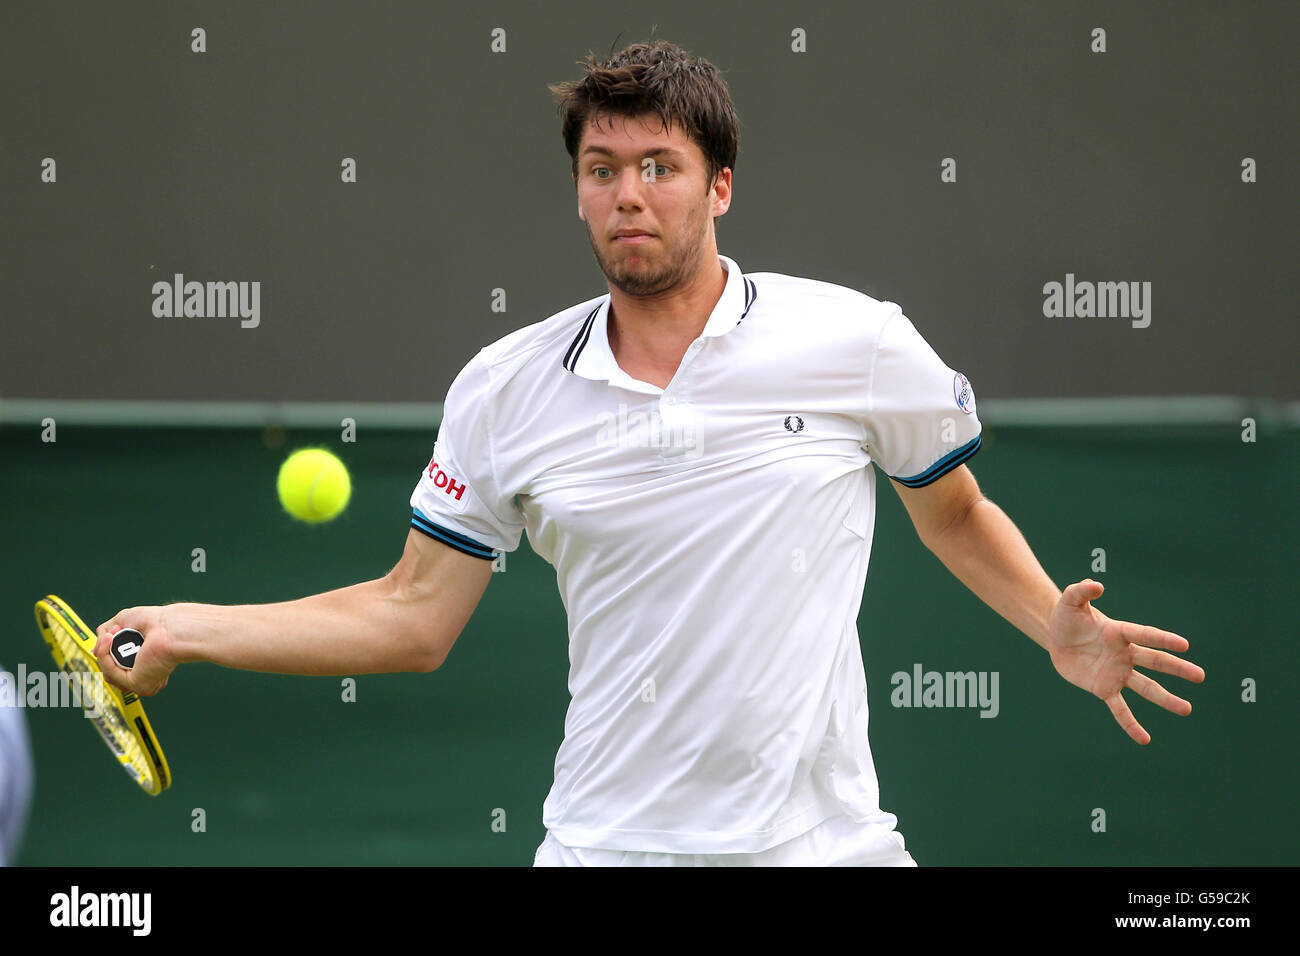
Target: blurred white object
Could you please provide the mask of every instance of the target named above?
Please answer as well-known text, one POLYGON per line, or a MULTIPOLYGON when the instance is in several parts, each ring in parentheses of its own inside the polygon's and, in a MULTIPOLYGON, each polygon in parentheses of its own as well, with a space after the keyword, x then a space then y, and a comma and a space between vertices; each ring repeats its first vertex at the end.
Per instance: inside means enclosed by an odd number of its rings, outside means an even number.
POLYGON ((27 822, 32 792, 33 771, 30 746, 24 712, 21 707, 0 705, 0 866, 10 865, 17 857, 27 822))

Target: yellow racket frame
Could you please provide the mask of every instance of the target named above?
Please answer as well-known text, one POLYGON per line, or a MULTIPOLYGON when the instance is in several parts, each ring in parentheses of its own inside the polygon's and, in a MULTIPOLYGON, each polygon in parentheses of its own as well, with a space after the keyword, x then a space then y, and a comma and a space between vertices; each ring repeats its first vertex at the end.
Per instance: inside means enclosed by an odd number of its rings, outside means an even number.
MULTIPOLYGON (((106 699, 100 701, 99 718, 90 718, 125 771, 147 793, 156 796, 171 785, 172 777, 167 761, 138 696, 118 689, 102 678, 93 683, 103 688, 106 699)), ((61 671, 75 676, 77 672, 103 675, 95 655, 96 635, 62 599, 52 594, 35 603, 35 616, 42 635, 61 671), (73 647, 65 647, 64 640, 71 640, 73 647)))

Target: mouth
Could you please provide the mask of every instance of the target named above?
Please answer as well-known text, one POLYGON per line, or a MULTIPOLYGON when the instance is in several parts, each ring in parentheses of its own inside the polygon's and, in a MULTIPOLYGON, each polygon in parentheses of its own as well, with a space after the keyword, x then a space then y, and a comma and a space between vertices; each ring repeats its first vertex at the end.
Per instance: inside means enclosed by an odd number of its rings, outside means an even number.
POLYGON ((635 234, 619 235, 614 238, 615 243, 636 244, 642 244, 655 238, 656 237, 643 233, 635 234))

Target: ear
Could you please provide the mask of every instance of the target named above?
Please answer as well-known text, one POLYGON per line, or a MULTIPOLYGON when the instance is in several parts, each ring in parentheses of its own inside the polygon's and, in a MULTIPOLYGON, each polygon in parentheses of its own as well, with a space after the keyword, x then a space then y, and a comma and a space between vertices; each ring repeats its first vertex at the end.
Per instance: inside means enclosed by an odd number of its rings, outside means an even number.
POLYGON ((583 211, 581 206, 579 205, 578 209, 579 211, 579 216, 580 220, 585 221, 585 214, 583 211))
POLYGON ((729 208, 732 196, 732 173, 729 167, 725 167, 720 172, 713 189, 714 207, 714 217, 721 217, 729 208))

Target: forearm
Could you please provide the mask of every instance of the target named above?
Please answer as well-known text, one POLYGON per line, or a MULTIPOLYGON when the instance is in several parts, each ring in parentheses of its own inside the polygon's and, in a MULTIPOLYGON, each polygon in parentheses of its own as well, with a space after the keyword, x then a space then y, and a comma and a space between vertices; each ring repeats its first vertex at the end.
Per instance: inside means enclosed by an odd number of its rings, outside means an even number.
POLYGON ((432 670, 435 658, 431 641, 424 638, 391 578, 383 578, 283 603, 232 606, 186 603, 166 606, 162 619, 172 656, 178 663, 204 661, 245 670, 306 675, 340 675, 432 670))
POLYGON ((947 568, 986 604, 1045 649, 1050 616, 1062 593, 1044 571, 1021 533, 1002 509, 988 499, 979 499, 965 514, 934 539, 925 543, 947 568))

